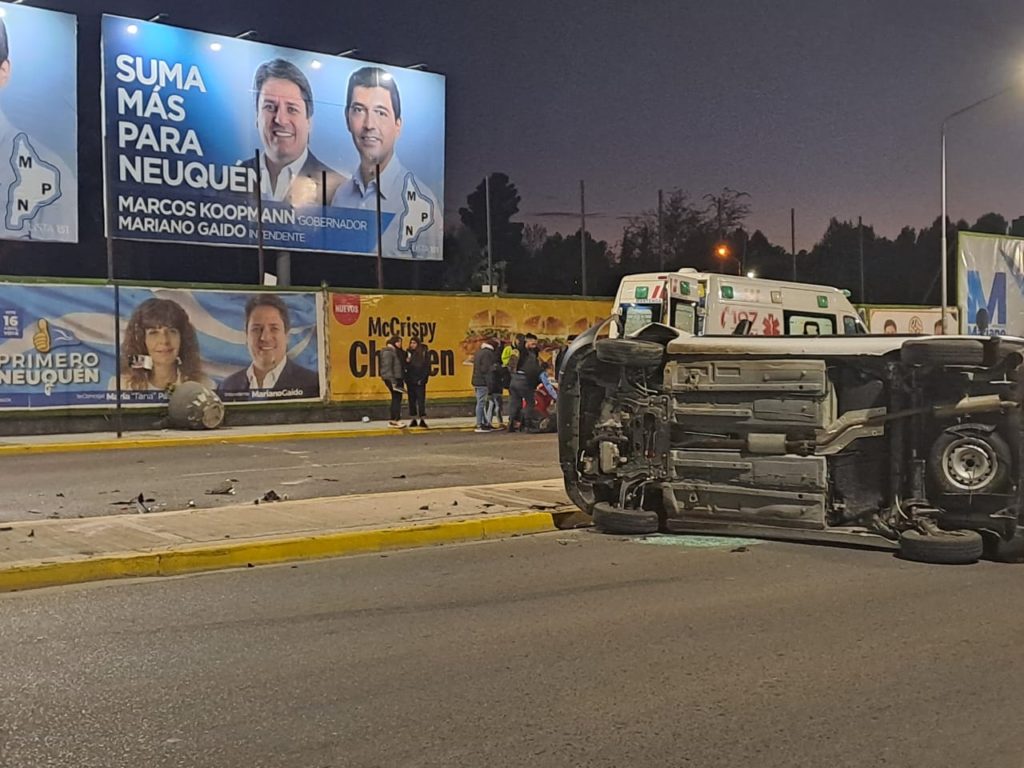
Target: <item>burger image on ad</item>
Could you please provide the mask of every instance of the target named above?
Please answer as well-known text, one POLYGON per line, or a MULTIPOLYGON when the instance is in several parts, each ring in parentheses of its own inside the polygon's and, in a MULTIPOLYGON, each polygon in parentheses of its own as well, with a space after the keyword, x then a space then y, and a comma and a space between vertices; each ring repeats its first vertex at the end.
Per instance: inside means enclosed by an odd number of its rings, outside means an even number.
POLYGON ((515 331, 514 322, 510 314, 503 310, 483 310, 474 314, 469 321, 464 339, 460 344, 460 348, 463 359, 463 364, 471 365, 475 354, 479 350, 481 345, 486 338, 506 339, 511 338, 515 331))
POLYGON ((555 354, 566 344, 568 331, 566 324, 561 318, 554 316, 533 315, 524 320, 520 330, 524 334, 531 333, 537 336, 541 360, 552 361, 555 354))

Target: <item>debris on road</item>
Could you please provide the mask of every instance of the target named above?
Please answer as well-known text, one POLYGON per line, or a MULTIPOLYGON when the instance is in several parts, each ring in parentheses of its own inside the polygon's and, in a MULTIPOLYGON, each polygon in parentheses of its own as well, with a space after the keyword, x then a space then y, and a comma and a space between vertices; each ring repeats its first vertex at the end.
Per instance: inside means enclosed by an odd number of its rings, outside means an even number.
POLYGON ((429 510, 429 504, 427 504, 419 507, 419 510, 429 510))
POLYGON ((226 480, 214 487, 205 491, 206 495, 235 495, 235 489, 232 480, 226 480))
POLYGON ((0 528, 0 532, 6 532, 14 530, 12 526, 3 526, 1 527, 0 528))
POLYGON ((146 499, 143 493, 140 493, 134 501, 134 503, 136 510, 139 514, 144 514, 149 513, 153 510, 145 504, 148 501, 154 501, 151 499, 146 499))
POLYGON ((265 493, 262 497, 255 500, 254 503, 258 505, 262 502, 275 502, 288 500, 288 495, 286 494, 282 496, 278 494, 275 490, 271 489, 265 493))
POLYGON ((187 503, 187 508, 192 508, 196 507, 196 503, 194 500, 190 499, 187 503))
POLYGON ((407 476, 405 474, 402 474, 398 475, 392 476, 392 479, 406 479, 407 476))
POLYGON ((35 532, 34 529, 30 529, 29 533, 27 535, 28 538, 32 538, 35 536, 35 532))

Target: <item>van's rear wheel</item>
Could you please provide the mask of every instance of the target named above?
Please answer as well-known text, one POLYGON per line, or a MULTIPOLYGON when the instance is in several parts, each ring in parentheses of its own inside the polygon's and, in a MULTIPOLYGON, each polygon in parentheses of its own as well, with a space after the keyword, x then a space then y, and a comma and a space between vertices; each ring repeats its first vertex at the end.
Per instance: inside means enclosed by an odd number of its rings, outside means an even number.
POLYGON ((1009 484, 1012 461, 1010 448, 1002 438, 993 430, 962 428, 941 433, 933 445, 929 455, 928 466, 929 474, 942 493, 960 494, 965 493, 1001 493, 1009 484))
POLYGON ((914 365, 946 365, 979 366, 984 364, 984 342, 979 339, 967 339, 951 338, 949 339, 912 339, 903 343, 900 354, 902 363, 914 365))

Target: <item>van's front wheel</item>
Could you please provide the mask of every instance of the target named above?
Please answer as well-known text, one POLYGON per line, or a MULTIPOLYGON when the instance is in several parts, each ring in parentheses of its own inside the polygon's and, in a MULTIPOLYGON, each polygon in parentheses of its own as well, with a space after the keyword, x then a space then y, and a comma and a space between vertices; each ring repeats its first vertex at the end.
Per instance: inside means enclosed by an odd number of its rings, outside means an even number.
POLYGON ((661 364, 664 356, 665 349, 663 345, 653 342, 636 339, 615 338, 597 339, 594 346, 596 355, 601 362, 632 367, 653 367, 661 364))

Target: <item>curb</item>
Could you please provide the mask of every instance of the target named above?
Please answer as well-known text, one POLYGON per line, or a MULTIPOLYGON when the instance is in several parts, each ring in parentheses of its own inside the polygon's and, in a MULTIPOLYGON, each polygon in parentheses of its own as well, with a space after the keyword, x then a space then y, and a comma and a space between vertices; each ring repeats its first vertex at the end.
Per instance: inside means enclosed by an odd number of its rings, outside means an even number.
POLYGON ((379 529, 326 533, 245 541, 174 550, 117 553, 84 559, 34 562, 0 568, 0 593, 113 579, 179 575, 207 571, 415 548, 440 544, 485 540, 556 531, 556 512, 528 512, 426 525, 399 526, 379 529))
POLYGON ((217 434, 216 429, 207 435, 191 437, 120 439, 97 441, 57 443, 0 445, 0 455, 17 455, 155 448, 169 448, 173 447, 284 441, 288 440, 329 439, 415 435, 419 436, 442 432, 466 432, 474 430, 472 426, 441 426, 415 432, 408 429, 384 428, 377 429, 266 433, 250 435, 230 434, 217 434))

